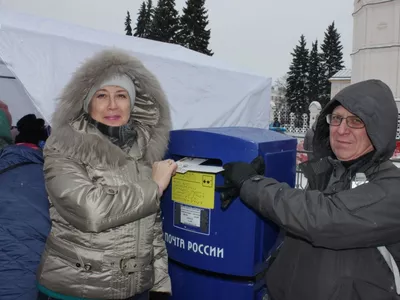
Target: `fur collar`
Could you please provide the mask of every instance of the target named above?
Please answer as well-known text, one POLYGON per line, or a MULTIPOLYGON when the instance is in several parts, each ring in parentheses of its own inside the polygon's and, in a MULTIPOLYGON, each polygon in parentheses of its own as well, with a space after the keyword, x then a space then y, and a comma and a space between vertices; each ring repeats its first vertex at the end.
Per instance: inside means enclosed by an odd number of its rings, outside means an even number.
POLYGON ((96 129, 85 120, 83 108, 83 101, 92 86, 115 73, 128 75, 133 80, 137 80, 141 86, 142 94, 137 96, 132 114, 136 127, 138 138, 139 156, 146 162, 150 164, 163 158, 166 152, 171 128, 170 109, 165 95, 156 77, 146 69, 140 61, 123 51, 114 49, 100 52, 83 64, 76 72, 64 89, 58 102, 52 121, 52 132, 50 137, 47 141, 44 153, 51 151, 56 151, 89 164, 101 165, 105 167, 122 166, 128 158, 124 152, 113 144, 96 129))

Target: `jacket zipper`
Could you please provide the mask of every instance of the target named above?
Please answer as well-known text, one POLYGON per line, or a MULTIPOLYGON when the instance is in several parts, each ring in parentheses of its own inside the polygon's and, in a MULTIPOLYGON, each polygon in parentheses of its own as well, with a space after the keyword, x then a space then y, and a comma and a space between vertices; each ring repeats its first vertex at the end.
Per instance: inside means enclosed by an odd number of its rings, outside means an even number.
MULTIPOLYGON (((140 218, 137 222, 137 236, 136 251, 136 255, 137 259, 139 257, 140 243, 140 230, 141 222, 140 218)), ((140 273, 142 272, 135 272, 135 273, 134 277, 136 281, 135 284, 135 295, 138 294, 140 278, 140 273)), ((139 173, 138 160, 134 159, 136 168, 136 172, 138 175, 139 178, 139 173)))
MULTIPOLYGON (((141 221, 140 218, 137 222, 137 235, 136 252, 136 257, 139 257, 140 239, 140 231, 141 221)), ((136 284, 135 283, 136 288, 135 295, 138 294, 140 278, 140 272, 136 272, 135 276, 136 284)))

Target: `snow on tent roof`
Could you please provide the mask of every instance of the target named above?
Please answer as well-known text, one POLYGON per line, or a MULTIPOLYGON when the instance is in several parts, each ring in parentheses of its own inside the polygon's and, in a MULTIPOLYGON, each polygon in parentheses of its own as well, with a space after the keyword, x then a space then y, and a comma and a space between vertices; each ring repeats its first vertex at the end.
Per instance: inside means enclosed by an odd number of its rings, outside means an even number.
MULTIPOLYGON (((137 57, 156 75, 165 91, 170 102, 174 129, 202 127, 233 126, 267 127, 269 122, 269 108, 271 79, 244 71, 226 64, 215 58, 192 51, 180 46, 101 31, 2 9, 0 13, 0 59, 4 61, 8 68, 22 84, 30 100, 26 105, 34 107, 49 122, 54 109, 55 101, 77 67, 87 58, 104 48, 117 47, 127 50, 137 57)), ((21 114, 22 108, 15 103, 12 113, 21 114)))

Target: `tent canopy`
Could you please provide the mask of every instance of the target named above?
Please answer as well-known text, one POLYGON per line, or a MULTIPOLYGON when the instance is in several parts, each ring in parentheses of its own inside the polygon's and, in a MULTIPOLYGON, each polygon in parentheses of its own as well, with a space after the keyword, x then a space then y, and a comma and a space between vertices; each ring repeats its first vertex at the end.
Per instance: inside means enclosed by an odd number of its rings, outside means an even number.
POLYGON ((42 114, 38 112, 35 106, 32 102, 29 96, 21 83, 14 75, 4 64, 1 60, 0 63, 0 99, 8 105, 11 113, 13 117, 13 125, 23 116, 29 113, 35 113, 38 117, 42 114))
POLYGON ((77 67, 86 59, 102 49, 116 47, 127 50, 143 62, 146 67, 156 75, 165 91, 171 106, 173 125, 174 129, 225 126, 246 126, 267 128, 269 121, 269 108, 271 79, 234 68, 214 58, 187 49, 181 46, 95 30, 62 22, 19 13, 2 9, 0 13, 0 62, 0 98, 8 104, 15 122, 26 113, 37 113, 50 123, 57 98, 77 67))

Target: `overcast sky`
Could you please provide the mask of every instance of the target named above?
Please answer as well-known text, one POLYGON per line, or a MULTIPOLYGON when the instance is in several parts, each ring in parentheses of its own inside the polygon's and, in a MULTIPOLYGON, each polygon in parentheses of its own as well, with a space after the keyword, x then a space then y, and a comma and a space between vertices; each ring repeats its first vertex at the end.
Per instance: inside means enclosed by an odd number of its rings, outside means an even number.
MULTIPOLYGON (((352 21, 353 1, 347 0, 206 0, 206 5, 208 9, 211 33, 211 49, 215 52, 215 57, 246 69, 275 79, 285 74, 288 70, 291 60, 291 51, 297 43, 301 34, 305 34, 309 47, 316 38, 322 43, 325 29, 334 20, 342 39, 346 67, 351 68, 352 33, 353 27, 352 21)), ((128 9, 135 23, 138 10, 142 0, 0 0, 0 5, 26 12, 63 20, 98 29, 124 34, 124 19, 128 9)), ((180 11, 186 0, 176 0, 177 7, 180 11)))

